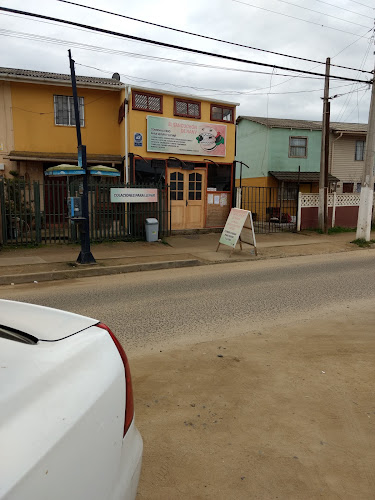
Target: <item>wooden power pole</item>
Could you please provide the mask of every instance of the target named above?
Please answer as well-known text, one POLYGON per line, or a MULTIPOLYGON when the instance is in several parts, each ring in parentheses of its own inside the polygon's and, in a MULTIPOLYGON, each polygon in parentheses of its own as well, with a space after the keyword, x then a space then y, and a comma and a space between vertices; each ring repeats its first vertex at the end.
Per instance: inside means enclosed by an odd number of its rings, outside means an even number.
POLYGON ((320 229, 325 232, 328 230, 328 174, 329 152, 329 138, 330 116, 329 89, 330 67, 330 58, 326 58, 325 82, 323 102, 322 132, 321 145, 320 179, 319 180, 319 199, 318 220, 320 229))

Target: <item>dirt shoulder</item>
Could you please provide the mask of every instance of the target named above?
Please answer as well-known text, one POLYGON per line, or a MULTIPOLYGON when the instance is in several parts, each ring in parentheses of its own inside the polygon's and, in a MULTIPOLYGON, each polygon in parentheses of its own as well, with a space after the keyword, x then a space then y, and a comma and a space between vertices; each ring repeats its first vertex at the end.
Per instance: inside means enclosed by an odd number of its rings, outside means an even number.
POLYGON ((292 326, 262 328, 246 335, 183 346, 154 354, 133 358, 131 365, 135 390, 136 420, 144 439, 144 458, 142 475, 137 499, 161 499, 247 499, 373 499, 375 488, 375 404, 373 396, 375 373, 375 338, 374 333, 375 311, 369 301, 345 306, 319 319, 307 321, 301 319, 292 326))

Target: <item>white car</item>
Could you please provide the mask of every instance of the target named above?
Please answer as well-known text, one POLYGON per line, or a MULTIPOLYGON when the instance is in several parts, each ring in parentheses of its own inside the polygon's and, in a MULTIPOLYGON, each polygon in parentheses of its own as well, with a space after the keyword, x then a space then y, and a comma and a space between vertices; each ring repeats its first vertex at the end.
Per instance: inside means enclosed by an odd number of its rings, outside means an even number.
POLYGON ((109 328, 97 320, 54 309, 17 302, 0 300, 0 500, 133 500, 136 496, 141 467, 143 446, 142 439, 135 425, 132 385, 129 366, 124 350, 109 328))

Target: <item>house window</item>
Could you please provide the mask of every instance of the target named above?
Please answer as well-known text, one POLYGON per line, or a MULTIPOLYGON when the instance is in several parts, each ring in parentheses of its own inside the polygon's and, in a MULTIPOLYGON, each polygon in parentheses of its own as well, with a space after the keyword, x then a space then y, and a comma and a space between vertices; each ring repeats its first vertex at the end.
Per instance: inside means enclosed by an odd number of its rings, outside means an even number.
POLYGON ((132 105, 133 109, 137 110, 153 112, 158 113, 162 113, 162 96, 160 95, 153 94, 135 91, 134 90, 132 97, 132 105))
POLYGON ((174 115, 179 116, 195 118, 200 119, 201 117, 201 102, 190 101, 181 99, 174 99, 174 115))
POLYGON ((354 183, 343 183, 343 193, 353 193, 354 185, 354 183))
POLYGON ((282 192, 282 199, 285 200, 296 200, 298 195, 298 183, 287 182, 286 184, 285 182, 283 189, 279 185, 278 195, 278 199, 280 199, 281 198, 281 194, 282 192))
POLYGON ((363 161, 364 159, 365 141, 361 140, 357 140, 356 142, 355 151, 355 160, 358 161, 363 161))
MULTIPOLYGON (((74 101, 72 96, 54 95, 54 105, 55 125, 72 126, 76 125, 74 109, 74 101)), ((84 125, 84 97, 78 97, 79 112, 80 118, 80 124, 82 128, 84 125)))
POLYGON ((216 105, 211 104, 211 121, 221 121, 233 123, 234 121, 234 108, 216 105))
POLYGON ((357 183, 356 186, 356 192, 359 193, 361 192, 361 183, 357 183))
POLYGON ((292 157, 299 158, 306 158, 307 156, 307 137, 289 137, 289 157, 294 158, 292 157))
POLYGON ((207 183, 207 188, 219 191, 226 191, 230 192, 231 188, 232 174, 232 169, 231 165, 219 164, 221 165, 215 165, 208 162, 207 183))

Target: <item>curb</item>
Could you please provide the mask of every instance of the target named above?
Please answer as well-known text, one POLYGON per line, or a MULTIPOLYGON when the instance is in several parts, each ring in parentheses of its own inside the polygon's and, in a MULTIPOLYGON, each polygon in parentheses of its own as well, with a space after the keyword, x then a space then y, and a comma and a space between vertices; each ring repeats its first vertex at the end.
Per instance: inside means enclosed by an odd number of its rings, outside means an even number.
POLYGON ((68 279, 74 279, 84 277, 90 277, 128 273, 132 272, 158 270, 165 269, 189 267, 202 265, 202 262, 197 259, 187 259, 189 260, 151 262, 147 263, 120 265, 116 266, 100 267, 94 266, 89 268, 85 268, 59 271, 43 272, 14 275, 8 275, 0 276, 0 286, 4 285, 19 284, 38 282, 43 282, 68 279))

